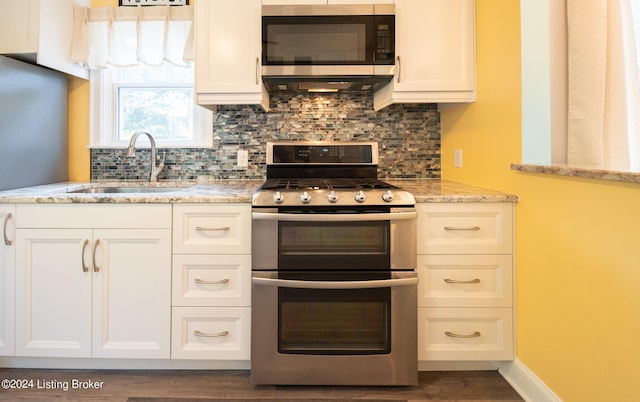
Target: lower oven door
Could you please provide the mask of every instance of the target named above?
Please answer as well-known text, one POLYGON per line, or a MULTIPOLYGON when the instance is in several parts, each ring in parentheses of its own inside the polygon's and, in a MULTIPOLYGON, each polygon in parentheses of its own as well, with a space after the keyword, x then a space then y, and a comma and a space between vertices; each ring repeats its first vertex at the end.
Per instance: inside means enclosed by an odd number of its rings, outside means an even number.
POLYGON ((254 272, 252 280, 252 316, 251 375, 253 384, 346 385, 415 385, 417 380, 417 275, 414 271, 392 272, 390 279, 329 281, 279 279, 277 272, 254 272))

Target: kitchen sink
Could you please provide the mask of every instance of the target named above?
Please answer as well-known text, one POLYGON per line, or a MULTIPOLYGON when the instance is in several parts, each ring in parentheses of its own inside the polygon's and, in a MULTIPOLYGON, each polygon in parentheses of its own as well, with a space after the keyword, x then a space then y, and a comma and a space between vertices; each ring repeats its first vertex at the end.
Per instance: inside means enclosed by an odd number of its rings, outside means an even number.
POLYGON ((184 190, 190 187, 165 187, 123 186, 124 187, 116 186, 104 186, 102 187, 93 187, 67 191, 67 193, 74 193, 97 194, 108 193, 112 194, 125 193, 159 193, 172 192, 184 190))

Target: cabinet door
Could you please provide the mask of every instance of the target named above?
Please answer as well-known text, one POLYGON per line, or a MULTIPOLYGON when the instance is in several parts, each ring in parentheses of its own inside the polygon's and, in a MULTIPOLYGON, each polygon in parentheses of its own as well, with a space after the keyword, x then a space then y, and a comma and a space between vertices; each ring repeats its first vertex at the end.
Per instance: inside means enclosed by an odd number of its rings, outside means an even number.
POLYGON ((0 356, 10 356, 14 354, 15 284, 15 209, 14 205, 0 204, 0 230, 2 233, 0 236, 0 312, 1 316, 0 321, 0 356))
POLYGON ((38 48, 39 20, 39 0, 23 0, 19 1, 0 1, 0 54, 6 54, 37 53, 38 48))
POLYGON ((91 286, 93 273, 91 267, 91 250, 92 232, 88 229, 16 229, 16 356, 68 357, 91 357, 91 286))
POLYGON ((395 77, 395 89, 401 91, 469 91, 474 89, 474 78, 475 54, 474 50, 475 30, 474 0, 396 0, 396 56, 400 58, 396 65, 398 70, 395 77))
POLYGON ((378 110, 394 103, 431 103, 470 102, 475 101, 475 0, 395 0, 396 28, 396 58, 394 80, 374 94, 374 108, 378 110))
POLYGON ((89 71, 70 61, 70 48, 73 26, 73 8, 75 4, 88 7, 92 4, 90 0, 29 0, 13 1, 5 0, 0 2, 0 54, 18 54, 22 57, 38 64, 69 74, 82 78, 87 79, 89 71))
POLYGON ((195 25, 196 45, 196 89, 198 103, 203 105, 212 104, 260 104, 268 108, 268 96, 264 90, 261 77, 261 0, 201 0, 196 3, 195 25))
POLYGON ((95 229, 94 238, 98 245, 95 252, 96 271, 93 282, 93 357, 144 358, 170 358, 171 280, 171 229, 95 229))

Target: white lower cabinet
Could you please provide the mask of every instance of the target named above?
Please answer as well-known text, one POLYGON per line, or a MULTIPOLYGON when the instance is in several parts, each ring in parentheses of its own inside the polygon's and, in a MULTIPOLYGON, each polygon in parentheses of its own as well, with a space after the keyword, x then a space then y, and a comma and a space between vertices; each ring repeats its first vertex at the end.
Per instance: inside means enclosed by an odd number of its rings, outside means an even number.
POLYGON ((44 205, 26 204, 17 206, 18 213, 25 217, 16 221, 16 356, 61 357, 149 358, 170 358, 171 243, 171 205, 106 206, 98 205, 44 205))
POLYGON ((514 353, 513 304, 513 205, 509 203, 469 203, 443 204, 418 204, 418 272, 419 278, 418 303, 418 361, 493 361, 512 360, 514 353))
POLYGON ((172 359, 192 359, 249 361, 250 357, 251 277, 251 208, 249 204, 183 204, 174 206, 173 278, 172 283, 172 359))
POLYGON ((420 336, 418 360, 423 361, 434 361, 459 360, 464 361, 481 360, 492 361, 513 359, 512 314, 512 308, 420 308, 418 315, 418 329, 420 336))
POLYGON ((0 204, 0 230, 2 233, 0 236, 0 356, 10 356, 14 355, 15 284, 15 208, 14 204, 0 204))
POLYGON ((246 307, 173 307, 172 356, 175 359, 237 360, 250 360, 250 308, 246 307))

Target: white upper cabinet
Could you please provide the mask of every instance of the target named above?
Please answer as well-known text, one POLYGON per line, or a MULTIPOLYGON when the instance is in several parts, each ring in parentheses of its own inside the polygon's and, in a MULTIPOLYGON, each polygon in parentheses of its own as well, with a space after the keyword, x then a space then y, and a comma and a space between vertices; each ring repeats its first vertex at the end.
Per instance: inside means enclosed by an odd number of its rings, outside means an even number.
POLYGON ((343 4, 347 5, 352 4, 393 4, 395 0, 262 0, 262 5, 315 5, 338 4, 343 4))
POLYGON ((260 104, 264 110, 268 109, 269 96, 263 85, 261 75, 261 0, 198 0, 195 5, 196 75, 195 83, 197 103, 206 107, 228 104, 260 104))
POLYGON ((88 79, 88 71, 74 63, 70 62, 71 43, 73 24, 73 5, 91 6, 91 0, 0 0, 0 54, 9 55, 14 55, 23 60, 33 62, 75 76, 88 79))
POLYGON ((395 0, 396 26, 396 57, 395 74, 392 82, 374 94, 374 108, 378 110, 394 103, 436 103, 469 102, 475 101, 475 0, 395 0))

